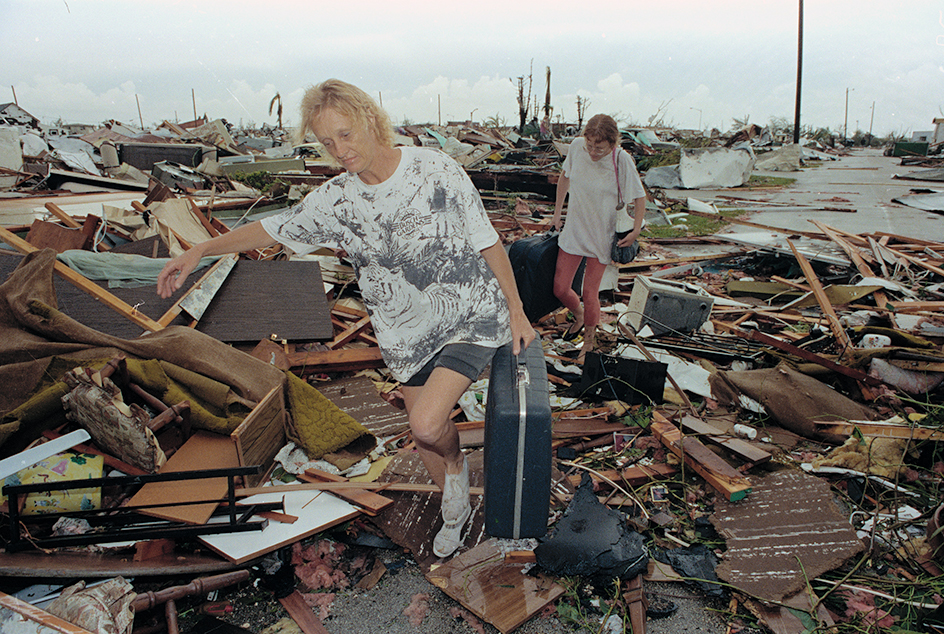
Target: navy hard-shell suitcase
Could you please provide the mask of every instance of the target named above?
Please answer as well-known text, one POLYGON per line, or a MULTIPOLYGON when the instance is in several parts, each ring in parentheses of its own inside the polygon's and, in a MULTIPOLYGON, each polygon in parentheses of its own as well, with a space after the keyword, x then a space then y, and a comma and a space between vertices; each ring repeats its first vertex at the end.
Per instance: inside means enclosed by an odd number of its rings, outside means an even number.
POLYGON ((518 356, 513 355, 511 343, 497 349, 492 362, 486 402, 484 462, 484 507, 485 527, 488 534, 495 537, 510 538, 543 537, 546 532, 549 507, 552 453, 551 446, 551 414, 546 366, 540 337, 518 356))
MULTIPOLYGON (((525 314, 532 323, 562 306, 553 292, 553 287, 558 251, 558 232, 549 232, 544 234, 531 236, 517 240, 509 246, 508 254, 514 274, 519 295, 522 301, 525 314)), ((580 296, 581 292, 584 264, 580 265, 572 287, 580 296)))

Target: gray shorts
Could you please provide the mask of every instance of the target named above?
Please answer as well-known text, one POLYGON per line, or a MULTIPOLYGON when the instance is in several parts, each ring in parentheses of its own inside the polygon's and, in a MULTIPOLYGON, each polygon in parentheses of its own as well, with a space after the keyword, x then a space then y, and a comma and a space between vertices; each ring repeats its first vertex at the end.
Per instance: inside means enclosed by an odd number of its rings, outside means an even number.
POLYGON ((493 358, 496 348, 487 347, 480 345, 468 343, 453 343, 445 346, 419 371, 402 385, 416 387, 424 385, 435 368, 444 367, 463 375, 475 382, 493 358))

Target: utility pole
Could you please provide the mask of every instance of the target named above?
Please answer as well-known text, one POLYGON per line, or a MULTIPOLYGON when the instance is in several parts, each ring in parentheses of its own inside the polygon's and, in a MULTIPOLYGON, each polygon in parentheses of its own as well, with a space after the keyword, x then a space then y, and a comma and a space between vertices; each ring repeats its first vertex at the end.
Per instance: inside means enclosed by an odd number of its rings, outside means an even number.
POLYGON ((848 99, 850 88, 846 87, 845 105, 844 126, 843 137, 844 145, 848 137, 847 129, 848 115, 848 99))
POLYGON ((196 121, 197 119, 197 113, 195 105, 195 92, 193 88, 192 89, 192 95, 193 111, 194 117, 193 115, 193 120, 196 121))
POLYGON ((798 39, 797 75, 796 88, 795 115, 793 141, 795 144, 799 144, 801 118, 800 114, 801 108, 802 61, 803 41, 803 0, 799 0, 798 39))
POLYGON ((870 121, 869 134, 869 144, 871 145, 872 132, 874 119, 874 111, 875 103, 874 100, 871 109, 870 121))
POLYGON ((144 130, 143 121, 143 119, 141 113, 139 98, 137 94, 135 95, 139 116, 139 120, 142 132, 144 130))
POLYGON ((11 89, 13 94, 14 102, 14 104, 18 106, 17 98, 16 95, 15 91, 15 87, 11 85, 11 89))

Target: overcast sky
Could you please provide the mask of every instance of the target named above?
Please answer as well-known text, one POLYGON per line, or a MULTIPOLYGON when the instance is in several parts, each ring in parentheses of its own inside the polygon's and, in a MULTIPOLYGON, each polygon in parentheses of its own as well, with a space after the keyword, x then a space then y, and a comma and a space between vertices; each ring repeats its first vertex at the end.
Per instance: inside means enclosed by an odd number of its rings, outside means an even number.
MULTIPOLYGON (((151 126, 166 120, 185 122, 203 114, 239 125, 277 123, 272 97, 281 95, 284 125, 297 124, 299 99, 306 87, 332 76, 355 83, 380 100, 396 124, 498 118, 511 125, 518 121, 517 80, 532 74, 531 97, 544 104, 547 67, 551 69, 550 90, 555 119, 575 122, 577 96, 588 100, 587 116, 603 111, 626 124, 645 125, 654 115, 672 127, 730 130, 734 118, 765 125, 774 117, 794 121, 797 76, 798 0, 597 0, 593 2, 512 0, 430 1, 399 0, 307 0, 0 0, 0 39, 3 43, 0 103, 15 101, 45 124, 62 121, 98 124, 110 118, 137 125, 151 126)), ((808 126, 902 134, 933 129, 932 118, 944 116, 944 0, 805 0, 801 123, 808 126)))

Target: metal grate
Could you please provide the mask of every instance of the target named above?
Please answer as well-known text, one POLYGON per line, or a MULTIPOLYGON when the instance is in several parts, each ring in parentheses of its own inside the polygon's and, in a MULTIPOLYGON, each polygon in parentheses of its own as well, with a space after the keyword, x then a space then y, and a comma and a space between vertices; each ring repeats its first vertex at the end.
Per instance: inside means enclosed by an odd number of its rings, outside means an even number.
POLYGON ((755 361, 769 348, 761 343, 734 336, 726 336, 695 332, 689 335, 679 335, 669 333, 645 340, 645 346, 669 350, 686 352, 711 358, 728 359, 738 359, 755 361))

